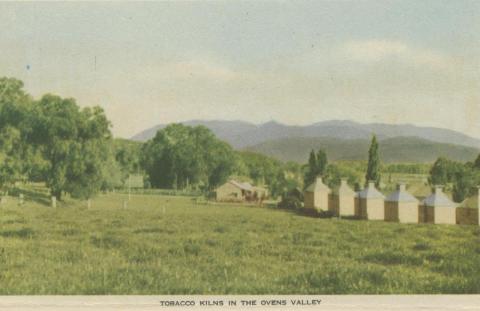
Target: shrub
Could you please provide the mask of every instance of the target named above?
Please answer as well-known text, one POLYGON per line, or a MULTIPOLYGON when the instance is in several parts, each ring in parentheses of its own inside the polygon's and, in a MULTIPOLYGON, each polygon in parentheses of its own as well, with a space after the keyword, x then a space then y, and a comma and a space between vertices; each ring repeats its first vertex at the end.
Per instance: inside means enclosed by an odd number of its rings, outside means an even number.
POLYGON ((280 208, 287 209, 295 209, 297 210, 302 208, 303 206, 302 202, 297 198, 295 197, 285 197, 287 198, 283 198, 282 201, 279 202, 277 206, 280 208))

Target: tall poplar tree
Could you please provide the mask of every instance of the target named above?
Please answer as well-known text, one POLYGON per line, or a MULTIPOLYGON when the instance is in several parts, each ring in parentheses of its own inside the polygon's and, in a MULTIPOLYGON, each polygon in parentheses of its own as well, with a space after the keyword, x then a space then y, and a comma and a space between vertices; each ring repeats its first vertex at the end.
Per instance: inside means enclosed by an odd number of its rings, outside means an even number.
POLYGON ((372 138, 372 139, 368 154, 369 155, 368 160, 368 165, 366 174, 365 179, 366 177, 366 183, 367 185, 369 181, 374 181, 376 186, 378 187, 380 182, 380 173, 379 171, 380 163, 378 151, 379 147, 375 134, 372 138))
POLYGON ((322 149, 319 149, 317 153, 317 158, 316 175, 319 176, 323 176, 325 175, 328 163, 326 152, 322 149))
POLYGON ((317 153, 313 150, 310 151, 309 159, 304 176, 304 187, 308 187, 312 183, 313 183, 318 176, 324 176, 326 173, 327 165, 328 163, 327 156, 324 150, 319 149, 317 153))
POLYGON ((317 165, 317 155, 316 155, 314 150, 312 149, 310 153, 308 162, 304 176, 304 185, 305 189, 307 187, 315 180, 317 172, 316 173, 317 165))

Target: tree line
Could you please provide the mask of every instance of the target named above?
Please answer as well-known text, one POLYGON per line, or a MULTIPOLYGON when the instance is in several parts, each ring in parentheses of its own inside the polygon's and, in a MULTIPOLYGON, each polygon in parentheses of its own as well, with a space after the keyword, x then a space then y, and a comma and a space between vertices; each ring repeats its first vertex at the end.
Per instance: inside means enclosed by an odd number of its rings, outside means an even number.
POLYGON ((480 155, 472 162, 463 163, 451 160, 444 157, 439 157, 435 162, 430 170, 429 183, 435 185, 442 185, 446 186, 447 190, 452 192, 453 200, 457 202, 463 201, 464 199, 477 193, 477 187, 480 186, 480 155))
POLYGON ((80 108, 74 99, 48 94, 37 100, 26 93, 22 82, 12 78, 0 78, 0 188, 7 189, 19 181, 27 182, 32 181, 45 182, 53 195, 60 199, 66 194, 83 199, 92 197, 99 192, 121 187, 130 174, 141 174, 146 176, 146 185, 158 188, 180 189, 193 188, 208 192, 224 182, 231 176, 248 179, 254 183, 267 185, 275 196, 280 194, 293 184, 297 184, 300 174, 300 166, 295 163, 284 163, 268 157, 252 153, 235 151, 230 145, 216 138, 210 130, 202 126, 191 127, 178 124, 172 124, 157 132, 154 138, 143 144, 121 139, 114 139, 111 132, 111 123, 100 106, 80 108))
POLYGON ((111 132, 111 123, 100 106, 80 108, 74 99, 47 94, 38 99, 32 98, 24 89, 23 82, 12 78, 0 78, 0 188, 7 189, 19 181, 45 182, 53 195, 60 199, 66 194, 83 199, 92 197, 99 192, 121 187, 130 174, 144 174, 147 187, 174 189, 193 189, 210 192, 231 177, 267 186, 273 196, 282 195, 293 189, 300 189, 312 183, 317 176, 323 176, 326 183, 331 187, 336 187, 344 176, 358 191, 369 179, 380 185, 381 173, 429 173, 429 184, 442 184, 452 191, 454 198, 457 202, 474 193, 480 181, 480 156, 473 162, 461 163, 440 157, 432 166, 423 164, 393 164, 385 165, 380 162, 378 141, 374 135, 371 143, 368 162, 357 161, 328 163, 326 152, 322 149, 310 153, 307 164, 303 166, 293 162, 285 163, 261 154, 235 150, 227 143, 218 139, 210 130, 202 126, 191 127, 178 124, 172 124, 158 131, 154 138, 144 143, 135 142, 123 139, 114 139, 111 132))
POLYGON ((210 192, 230 178, 245 179, 256 184, 268 186, 271 193, 275 196, 280 194, 290 187, 294 187, 300 177, 300 165, 291 162, 285 163, 263 155, 244 151, 236 151, 227 143, 218 139, 209 129, 203 126, 197 126, 193 127, 180 124, 171 124, 157 132, 154 138, 146 142, 141 148, 141 161, 152 187, 180 189, 192 188, 206 192, 210 192))

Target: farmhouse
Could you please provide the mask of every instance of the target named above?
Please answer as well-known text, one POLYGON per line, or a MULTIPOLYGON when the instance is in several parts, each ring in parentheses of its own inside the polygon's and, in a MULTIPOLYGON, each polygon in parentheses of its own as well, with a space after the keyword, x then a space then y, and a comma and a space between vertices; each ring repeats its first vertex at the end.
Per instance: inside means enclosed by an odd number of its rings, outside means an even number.
POLYGON ((258 201, 264 199, 267 195, 267 190, 262 187, 253 186, 247 182, 239 182, 235 180, 230 180, 222 185, 218 187, 215 191, 215 196, 217 201, 239 202, 252 201, 258 201))
POLYGON ((438 224, 456 224, 456 204, 449 199, 442 190, 442 186, 435 186, 434 191, 431 195, 426 198, 422 203, 421 209, 422 217, 422 222, 438 224))
POLYGON ((376 220, 385 220, 384 195, 375 188, 375 183, 372 181, 370 181, 367 187, 363 190, 358 193, 359 205, 359 217, 363 219, 376 220))
POLYGON ((412 195, 406 191, 406 184, 401 183, 397 186, 397 190, 389 195, 385 200, 385 220, 403 223, 419 223, 419 201, 412 195))
POLYGON ((314 209, 319 212, 321 211, 325 211, 329 210, 329 196, 331 192, 330 188, 323 183, 321 177, 317 177, 315 181, 310 185, 306 189, 304 193, 304 207, 310 209, 314 209))

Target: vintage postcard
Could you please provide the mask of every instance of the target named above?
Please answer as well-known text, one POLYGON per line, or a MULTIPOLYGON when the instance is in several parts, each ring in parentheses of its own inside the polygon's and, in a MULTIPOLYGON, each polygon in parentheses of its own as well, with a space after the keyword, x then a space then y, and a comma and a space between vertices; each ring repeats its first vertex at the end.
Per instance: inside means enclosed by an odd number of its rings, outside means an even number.
POLYGON ((159 309, 228 309, 411 310, 415 308, 480 310, 480 1, 372 1, 217 1, 97 2, 0 2, 0 310, 159 309))

